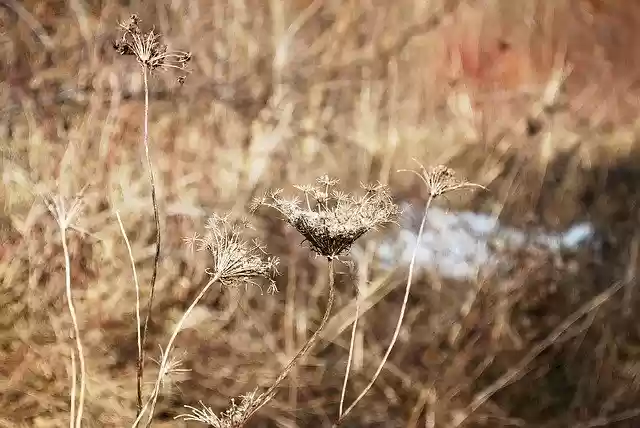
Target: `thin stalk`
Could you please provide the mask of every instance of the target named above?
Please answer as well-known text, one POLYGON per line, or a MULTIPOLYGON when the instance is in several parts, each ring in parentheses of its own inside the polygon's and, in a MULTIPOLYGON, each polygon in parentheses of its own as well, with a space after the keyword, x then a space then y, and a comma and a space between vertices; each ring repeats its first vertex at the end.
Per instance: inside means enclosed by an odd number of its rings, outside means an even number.
POLYGON ((76 411, 77 384, 77 367, 75 350, 71 348, 71 361, 72 377, 71 394, 70 411, 69 424, 70 428, 74 428, 76 411))
MULTIPOLYGON (((135 289, 136 301, 135 305, 136 317, 137 344, 138 350, 138 368, 140 368, 140 363, 142 360, 142 351, 143 353, 141 334, 140 300, 140 289, 133 255, 130 243, 120 216, 119 212, 116 212, 117 220, 127 248, 133 275, 135 289)), ((141 392, 141 386, 139 381, 138 383, 138 412, 142 411, 141 392)))
MULTIPOLYGON (((217 274, 211 278, 207 284, 202 289, 186 310, 176 325, 170 338, 164 350, 161 361, 159 365, 159 371, 152 394, 150 398, 150 407, 148 420, 145 426, 150 427, 151 425, 160 388, 165 372, 165 368, 169 360, 171 351, 174 343, 185 322, 191 313, 213 284, 218 281, 221 275, 217 274)), ((136 427, 142 415, 140 415, 134 424, 136 427)))
POLYGON ((161 241, 160 226, 155 183, 152 164, 149 149, 149 134, 148 130, 149 124, 149 106, 148 67, 142 66, 143 73, 145 100, 144 107, 144 122, 143 141, 148 170, 149 179, 151 187, 152 202, 154 213, 156 237, 156 249, 154 258, 152 275, 150 287, 150 292, 142 335, 142 351, 139 355, 137 363, 137 399, 138 415, 142 410, 142 382, 144 370, 145 347, 148 331, 148 327, 151 317, 160 253, 161 241))
POLYGON ((409 272, 407 280, 403 302, 396 326, 391 342, 384 355, 374 375, 369 383, 351 405, 347 408, 345 412, 340 415, 334 426, 335 427, 342 423, 346 417, 370 390, 382 371, 397 340, 402 324, 406 310, 412 284, 417 254, 426 223, 428 213, 431 203, 435 197, 431 193, 425 205, 425 210, 418 233, 416 242, 409 267, 409 272))
POLYGON ((342 416, 343 412, 347 386, 348 380, 353 359, 353 355, 357 325, 359 319, 360 305, 360 293, 358 289, 356 289, 356 310, 355 317, 352 328, 350 342, 348 358, 341 394, 339 406, 339 416, 342 416))
MULTIPOLYGON (((60 223, 60 229, 65 265, 65 290, 68 309, 72 320, 73 327, 80 368, 80 386, 77 409, 75 416, 75 428, 80 428, 81 426, 84 405, 86 384, 86 371, 84 353, 80 337, 80 333, 78 323, 76 312, 73 302, 71 289, 70 260, 66 234, 66 225, 60 223)), ((74 372, 72 378, 74 385, 72 388, 72 403, 71 408, 74 413, 74 405, 76 398, 76 392, 75 388, 76 380, 75 359, 72 359, 72 366, 74 372)))
POLYGON ((287 376, 293 368, 309 351, 318 339, 321 332, 326 325, 332 308, 335 296, 334 271, 334 260, 329 257, 328 262, 329 288, 329 294, 326 309, 321 322, 319 326, 313 334, 283 370, 275 381, 267 391, 262 396, 259 403, 248 413, 244 420, 245 422, 261 408, 271 400, 275 395, 275 391, 281 383, 287 376))

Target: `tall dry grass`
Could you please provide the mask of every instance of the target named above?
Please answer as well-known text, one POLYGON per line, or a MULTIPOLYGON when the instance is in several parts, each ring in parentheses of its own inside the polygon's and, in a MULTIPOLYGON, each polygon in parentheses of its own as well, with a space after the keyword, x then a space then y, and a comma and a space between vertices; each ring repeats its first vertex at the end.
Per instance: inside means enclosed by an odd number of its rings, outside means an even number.
POLYGON ((331 426, 346 412, 345 426, 634 426, 638 418, 634 315, 637 229, 634 225, 635 78, 629 47, 633 46, 636 9, 597 2, 549 2, 514 10, 510 2, 386 2, 273 1, 116 3, 79 1, 5 2, 0 10, 2 26, 2 170, 1 325, 1 426, 68 426, 73 402, 83 426, 130 426, 136 416, 138 360, 143 351, 150 358, 139 388, 157 399, 154 425, 189 426, 189 418, 173 419, 190 408, 205 419, 228 409, 246 416, 265 390, 269 397, 247 426, 331 426), (448 207, 469 206, 499 215, 505 223, 554 229, 588 217, 597 225, 602 248, 554 254, 536 247, 499 250, 509 269, 484 271, 469 281, 453 281, 430 271, 382 268, 375 253, 383 232, 369 233, 352 248, 353 265, 330 272, 325 261, 311 257, 296 231, 284 227, 272 211, 260 209, 253 218, 256 229, 245 238, 264 238, 269 253, 281 257, 277 296, 262 296, 257 289, 208 287, 211 250, 191 254, 181 240, 199 230, 211 212, 241 216, 257 196, 326 174, 339 178, 343 190, 351 193, 362 181, 388 184, 395 200, 423 204, 430 190, 411 175, 394 172, 410 165, 412 156, 428 164, 447 164, 491 190, 443 201, 448 207), (145 80, 136 63, 112 50, 117 28, 132 12, 156 28, 170 48, 192 51, 191 73, 182 85, 170 73, 154 75, 149 82, 148 139, 156 175, 150 188, 141 140, 145 125, 145 80), (39 196, 49 191, 71 199, 85 184, 84 211, 69 231, 48 214, 39 196), (68 305, 72 300, 85 363, 85 399, 70 402, 74 367, 68 356, 74 345, 68 305), (136 330, 136 299, 149 303, 155 258, 159 259, 153 311, 144 348, 136 330), (336 302, 325 324, 327 285, 335 276, 336 302), (306 358, 279 378, 301 349, 306 358), (352 411, 349 406, 364 389, 369 392, 352 411), (148 203, 155 186, 157 211, 148 203), (115 211, 120 216, 129 244, 125 242, 115 211), (132 263, 140 285, 136 294, 132 263))

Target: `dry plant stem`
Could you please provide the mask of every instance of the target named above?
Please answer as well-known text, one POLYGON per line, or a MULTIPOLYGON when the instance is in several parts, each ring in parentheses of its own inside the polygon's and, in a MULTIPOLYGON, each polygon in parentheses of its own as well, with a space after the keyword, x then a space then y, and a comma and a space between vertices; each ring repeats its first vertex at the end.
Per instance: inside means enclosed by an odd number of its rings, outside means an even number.
POLYGON ((460 426, 472 414, 487 401, 497 392, 521 378, 526 372, 527 366, 539 356, 543 352, 555 343, 569 328, 583 317, 598 308, 607 301, 627 283, 623 281, 614 284, 579 308, 568 317, 543 340, 532 349, 513 367, 504 374, 495 382, 476 395, 471 403, 467 408, 463 417, 456 421, 456 426, 460 426))
POLYGON ((342 416, 344 407, 344 402, 346 394, 346 390, 351 367, 353 359, 353 355, 357 325, 359 319, 360 309, 360 293, 358 289, 356 289, 356 311, 351 333, 350 344, 347 365, 340 399, 339 408, 339 416, 342 416))
MULTIPOLYGON (((140 289, 133 255, 130 243, 121 219, 119 212, 116 212, 116 216, 119 224, 120 229, 126 244, 131 265, 135 287, 136 299, 135 309, 136 311, 136 326, 137 336, 138 358, 138 363, 142 357, 141 323, 140 314, 140 289)), ((141 390, 138 388, 138 411, 141 411, 141 390)))
POLYGON ((143 139, 150 183, 155 224, 156 238, 156 249, 154 257, 153 268, 150 288, 150 292, 141 340, 142 344, 142 351, 139 355, 137 363, 137 399, 138 413, 142 412, 142 382, 144 371, 144 367, 145 347, 149 323, 151 318, 152 308, 160 254, 161 239, 158 207, 157 203, 156 190, 152 164, 149 151, 149 134, 148 130, 149 118, 149 95, 148 78, 149 70, 147 66, 142 66, 143 72, 145 98, 144 113, 144 132, 143 139))
POLYGON ((71 359, 72 379, 71 394, 70 411, 69 424, 70 428, 74 428, 76 409, 75 410, 76 402, 75 404, 77 393, 77 368, 76 357, 75 353, 76 351, 72 349, 71 352, 71 359))
POLYGON ((308 352, 318 339, 320 334, 326 325, 332 308, 335 296, 334 273, 334 260, 328 257, 329 290, 329 294, 326 309, 321 322, 319 326, 313 334, 284 369, 272 385, 263 395, 259 403, 255 407, 247 416, 244 421, 246 421, 261 408, 271 400, 275 395, 275 391, 281 383, 287 376, 293 368, 308 352))
POLYGON ((413 251, 409 267, 409 271, 401 310, 391 342, 370 382, 363 390, 350 406, 340 415, 334 426, 335 427, 342 423, 346 417, 370 390, 377 379, 386 363, 398 337, 402 324, 406 310, 412 284, 413 277, 418 249, 424 230, 426 224, 427 216, 431 203, 435 197, 431 193, 425 205, 425 209, 417 237, 417 241, 413 251))
POLYGON ((86 371, 83 347, 80 338, 80 334, 76 312, 73 302, 71 288, 70 263, 70 259, 67 241, 65 225, 60 225, 60 229, 65 265, 65 290, 68 308, 72 321, 74 332, 76 347, 78 355, 80 370, 80 386, 77 409, 77 413, 75 415, 75 426, 73 422, 73 414, 76 410, 74 407, 76 399, 76 382, 77 376, 75 366, 75 359, 72 357, 72 367, 73 371, 72 380, 73 384, 71 398, 71 411, 72 413, 70 425, 72 427, 80 428, 82 419, 84 405, 86 382, 86 371))
MULTIPOLYGON (((146 408, 148 403, 149 410, 148 420, 145 426, 146 428, 151 426, 160 388, 165 373, 164 370, 168 363, 173 345, 182 327, 192 311, 206 294, 213 284, 217 282, 221 275, 214 275, 202 289, 186 310, 174 328, 173 332, 164 350, 162 358, 159 365, 159 372, 151 395, 149 401, 144 407, 146 408)), ((142 411, 134 424, 136 427, 142 417, 142 411)))

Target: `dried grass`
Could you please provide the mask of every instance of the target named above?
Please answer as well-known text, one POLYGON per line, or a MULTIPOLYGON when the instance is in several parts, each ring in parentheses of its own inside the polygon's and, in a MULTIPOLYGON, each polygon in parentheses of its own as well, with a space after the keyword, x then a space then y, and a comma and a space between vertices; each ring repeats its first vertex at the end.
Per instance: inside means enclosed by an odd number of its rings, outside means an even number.
MULTIPOLYGON (((349 414, 344 426, 635 426, 638 421, 635 313, 637 218, 635 149, 634 68, 626 64, 635 9, 588 1, 544 3, 537 9, 510 10, 506 2, 490 1, 481 9, 448 1, 425 3, 405 0, 384 5, 361 2, 162 2, 129 11, 107 3, 11 2, 0 10, 3 123, 0 127, 0 169, 2 176, 0 224, 0 380, 0 426, 69 426, 71 375, 67 284, 71 284, 88 376, 82 421, 85 427, 128 427, 136 416, 135 362, 142 351, 162 364, 143 378, 157 389, 156 425, 187 426, 193 422, 237 424, 252 416, 251 426, 330 426, 362 390, 369 393, 349 414), (374 259, 362 261, 362 246, 376 248, 377 237, 393 228, 365 234, 375 225, 396 219, 392 200, 423 203, 441 189, 428 180, 430 170, 415 171, 422 178, 391 172, 409 165, 412 158, 447 165, 492 189, 448 204, 502 213, 503 220, 523 225, 557 227, 588 216, 594 220, 604 251, 552 254, 540 248, 504 249, 499 257, 512 267, 456 282, 432 272, 381 269, 374 259), (211 212, 230 212, 240 218, 257 195, 322 175, 336 176, 349 195, 362 181, 387 184, 365 216, 353 215, 367 199, 340 195, 326 211, 334 223, 318 229, 317 206, 291 205, 275 193, 268 203, 278 208, 295 231, 284 228, 269 209, 259 209, 245 250, 262 251, 250 239, 261 237, 282 261, 276 284, 284 293, 264 297, 255 287, 207 288, 210 275, 238 258, 221 259, 211 249, 212 235, 195 258, 183 245, 211 212), (32 193, 58 178, 64 192, 92 182, 79 230, 60 241, 59 227, 32 193), (330 257, 351 255, 366 279, 355 302, 352 278, 335 274, 335 307, 325 304, 332 272, 300 248, 298 230, 314 252, 330 257), (153 150, 159 216, 150 211, 148 178, 139 166, 139 138, 148 119, 147 137, 153 150), (136 298, 149 302, 154 258, 158 257, 156 296, 145 348, 136 334, 136 298), (147 87, 140 70, 183 64, 190 58, 182 53, 168 57, 176 45, 194 51, 188 80, 155 72, 147 87), (113 27, 133 10, 155 30, 132 32, 123 40, 113 27), (588 17, 597 28, 629 42, 614 44, 580 22, 588 17), (118 210, 129 239, 129 252, 113 212, 118 210), (356 334, 340 335, 353 321, 358 306, 356 334), (181 332, 158 356, 157 350, 176 330, 181 332), (159 254, 154 236, 161 229, 164 243, 159 254), (388 315, 406 307, 397 325, 388 315), (131 277, 132 263, 139 278, 139 294, 131 277), (594 45, 600 46, 604 58, 591 54, 594 45), (115 55, 136 53, 137 62, 115 55), (411 277, 411 295, 401 286, 411 277), (179 329, 185 310, 191 318, 179 329), (176 375, 177 387, 164 388, 176 375), (146 92, 153 109, 141 101, 146 92)), ((301 188, 324 201, 320 189, 301 188)), ((264 274, 258 261, 250 272, 264 274)))

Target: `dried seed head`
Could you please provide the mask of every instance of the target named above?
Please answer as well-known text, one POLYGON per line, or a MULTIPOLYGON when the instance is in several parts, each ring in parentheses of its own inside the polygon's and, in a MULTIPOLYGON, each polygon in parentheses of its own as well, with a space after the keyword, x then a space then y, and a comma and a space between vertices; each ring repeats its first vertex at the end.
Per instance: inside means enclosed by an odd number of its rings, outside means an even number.
POLYGON ((223 217, 213 214, 208 219, 205 226, 206 232, 201 236, 196 234, 184 239, 192 251, 207 251, 212 257, 212 265, 205 271, 212 276, 218 276, 221 283, 228 286, 237 286, 243 284, 250 284, 255 285, 262 290, 261 286, 256 281, 259 277, 267 279, 270 283, 267 293, 275 293, 277 289, 271 276, 278 273, 277 268, 279 261, 277 257, 268 257, 262 244, 255 239, 250 243, 244 241, 241 237, 241 232, 252 227, 246 220, 234 221, 228 215, 223 217))
POLYGON ((190 369, 182 368, 183 364, 183 359, 172 356, 169 357, 164 365, 162 365, 165 356, 164 351, 160 345, 160 356, 159 360, 151 359, 154 363, 158 364, 159 376, 162 385, 166 392, 171 392, 172 389, 185 380, 185 374, 191 371, 190 369))
POLYGON ((484 186, 461 179, 457 178, 455 171, 450 168, 443 165, 436 166, 428 170, 421 164, 416 161, 420 168, 420 172, 412 170, 399 170, 402 171, 411 172, 420 177, 427 187, 432 198, 435 198, 451 191, 466 187, 477 187, 487 190, 484 186))
POLYGON ((374 187, 366 187, 367 194, 359 198, 330 188, 339 182, 324 175, 317 180, 321 188, 306 185, 295 187, 303 191, 306 203, 302 206, 297 198, 287 199, 281 197, 276 192, 253 201, 251 208, 253 212, 261 206, 268 206, 279 211, 287 222, 303 235, 313 251, 320 255, 331 258, 347 253, 356 240, 369 231, 385 224, 396 220, 400 212, 399 208, 392 200, 386 188, 379 184, 374 187))
MULTIPOLYGON (((185 70, 188 62, 191 60, 191 53, 185 52, 177 52, 169 51, 167 45, 162 42, 160 35, 153 30, 153 29, 144 34, 140 28, 140 20, 137 15, 133 15, 125 22, 120 24, 120 28, 122 32, 121 38, 113 43, 114 48, 120 55, 134 55, 141 65, 149 70, 154 70, 160 68, 173 68, 185 70)), ((184 76, 182 76, 180 82, 184 82, 184 76)))
POLYGON ((255 408, 259 405, 262 399, 262 394, 258 394, 256 389, 252 392, 240 397, 240 402, 239 404, 232 398, 230 407, 226 410, 218 415, 216 415, 212 408, 205 405, 200 401, 201 408, 197 408, 192 406, 184 406, 189 409, 190 413, 178 415, 175 419, 182 419, 186 421, 195 421, 203 423, 215 428, 237 428, 242 427, 255 408))
POLYGON ((83 196, 88 186, 84 186, 69 203, 68 199, 59 194, 54 196, 52 193, 41 195, 45 205, 58 224, 61 229, 68 229, 74 225, 85 208, 85 204, 83 200, 83 196))

